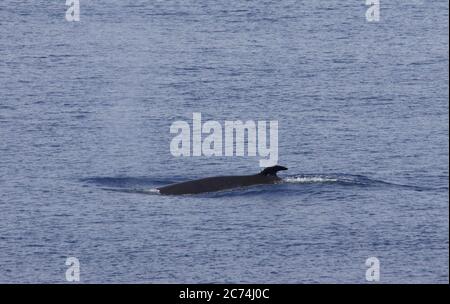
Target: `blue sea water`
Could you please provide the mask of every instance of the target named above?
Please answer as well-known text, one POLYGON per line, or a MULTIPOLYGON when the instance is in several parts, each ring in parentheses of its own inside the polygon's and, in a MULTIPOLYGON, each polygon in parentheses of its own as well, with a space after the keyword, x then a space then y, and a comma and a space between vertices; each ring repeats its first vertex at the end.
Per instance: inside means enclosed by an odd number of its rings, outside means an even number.
POLYGON ((152 0, 81 0, 81 22, 65 21, 65 0, 37 1, 1 0, 0 5, 0 283, 65 283, 66 257, 79 258, 81 283, 366 283, 367 257, 380 259, 380 283, 448 283, 449 252, 448 1, 381 0, 380 22, 367 22, 365 1, 317 1, 295 0, 272 1, 152 0), (191 121, 193 112, 201 112, 205 120, 279 120, 279 164, 289 167, 280 184, 210 194, 164 197, 150 190, 174 182, 214 175, 246 174, 259 172, 259 157, 173 157, 170 152, 170 125, 177 120, 191 121))

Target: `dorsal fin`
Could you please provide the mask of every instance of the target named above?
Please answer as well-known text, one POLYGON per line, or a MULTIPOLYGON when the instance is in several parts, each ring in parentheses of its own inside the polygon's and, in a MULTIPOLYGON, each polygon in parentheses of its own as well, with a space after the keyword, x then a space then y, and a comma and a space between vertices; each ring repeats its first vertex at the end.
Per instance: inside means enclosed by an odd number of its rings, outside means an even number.
POLYGON ((269 175, 275 175, 276 177, 277 172, 283 170, 288 170, 288 168, 282 166, 276 165, 277 166, 268 167, 263 170, 258 174, 266 176, 269 175))

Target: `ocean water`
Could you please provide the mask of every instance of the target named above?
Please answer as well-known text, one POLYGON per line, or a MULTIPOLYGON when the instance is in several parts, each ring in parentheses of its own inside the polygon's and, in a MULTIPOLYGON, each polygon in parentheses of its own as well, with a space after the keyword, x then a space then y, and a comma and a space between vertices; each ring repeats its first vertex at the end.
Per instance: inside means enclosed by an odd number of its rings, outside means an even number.
POLYGON ((381 1, 380 22, 366 22, 366 1, 211 1, 81 0, 80 22, 65 21, 65 0, 37 1, 1 0, 0 5, 0 283, 65 283, 66 257, 79 258, 81 283, 366 283, 366 258, 377 257, 380 262, 380 283, 447 283, 449 246, 448 1, 381 1), (201 195, 165 197, 152 190, 165 184, 213 175, 249 174, 259 172, 259 157, 174 157, 170 152, 170 125, 177 120, 191 121, 193 112, 201 112, 205 120, 279 120, 279 163, 290 169, 280 173, 283 183, 201 195))

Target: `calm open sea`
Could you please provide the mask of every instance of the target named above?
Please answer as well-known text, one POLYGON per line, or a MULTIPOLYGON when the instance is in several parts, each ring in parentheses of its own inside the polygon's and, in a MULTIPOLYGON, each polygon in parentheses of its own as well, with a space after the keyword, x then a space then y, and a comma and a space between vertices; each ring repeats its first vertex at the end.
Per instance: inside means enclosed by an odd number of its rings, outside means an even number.
POLYGON ((366 258, 380 259, 380 283, 448 283, 449 269, 449 110, 448 1, 381 1, 380 22, 367 22, 365 1, 296 1, 128 0, 81 0, 81 22, 65 21, 65 0, 0 1, 0 283, 65 283, 66 257, 78 257, 82 283, 130 282, 209 283, 366 283, 366 258), (201 112, 205 120, 279 120, 279 163, 290 168, 281 174, 284 183, 198 196, 165 197, 154 193, 150 189, 174 182, 214 175, 252 174, 259 171, 259 157, 173 157, 170 152, 170 125, 177 120, 191 121, 193 112, 201 112))

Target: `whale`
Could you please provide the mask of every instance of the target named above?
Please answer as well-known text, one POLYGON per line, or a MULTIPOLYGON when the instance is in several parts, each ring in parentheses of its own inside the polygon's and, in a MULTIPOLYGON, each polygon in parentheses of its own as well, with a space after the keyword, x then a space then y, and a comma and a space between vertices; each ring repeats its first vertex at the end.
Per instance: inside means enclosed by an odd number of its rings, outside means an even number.
POLYGON ((196 194, 210 192, 214 192, 236 188, 248 187, 253 185, 274 184, 280 181, 282 179, 277 176, 277 172, 283 170, 287 170, 287 168, 282 166, 276 165, 277 166, 268 167, 264 169, 259 173, 251 175, 221 176, 210 177, 178 183, 173 184, 158 188, 160 194, 165 195, 173 195, 196 194))

